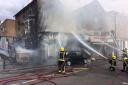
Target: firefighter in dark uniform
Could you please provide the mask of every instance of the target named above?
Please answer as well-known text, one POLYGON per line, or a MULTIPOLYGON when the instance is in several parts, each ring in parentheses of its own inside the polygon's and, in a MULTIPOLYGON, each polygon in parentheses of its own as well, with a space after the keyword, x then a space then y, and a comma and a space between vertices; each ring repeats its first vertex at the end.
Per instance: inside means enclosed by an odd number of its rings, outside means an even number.
POLYGON ((66 55, 64 47, 61 47, 60 50, 58 62, 58 65, 59 73, 65 73, 65 57, 66 55))
POLYGON ((125 72, 127 72, 128 70, 128 58, 126 57, 124 57, 123 60, 123 67, 122 71, 125 72))
POLYGON ((109 61, 110 65, 109 69, 111 70, 109 71, 115 71, 116 65, 116 55, 115 57, 114 53, 112 53, 112 57, 109 61))

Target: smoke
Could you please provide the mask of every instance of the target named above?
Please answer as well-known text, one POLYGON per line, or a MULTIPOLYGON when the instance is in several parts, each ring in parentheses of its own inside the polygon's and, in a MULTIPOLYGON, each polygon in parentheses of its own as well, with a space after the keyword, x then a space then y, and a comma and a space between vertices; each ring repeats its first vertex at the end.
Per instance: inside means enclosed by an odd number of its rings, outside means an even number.
POLYGON ((8 50, 2 49, 0 49, 0 54, 5 56, 8 57, 9 57, 8 50))
POLYGON ((58 57, 56 56, 58 56, 59 48, 62 47, 66 47, 67 43, 67 42, 69 39, 70 35, 68 35, 72 29, 74 25, 71 23, 74 21, 70 18, 73 16, 69 14, 71 13, 68 13, 63 4, 58 0, 38 0, 39 17, 40 31, 42 31, 46 33, 40 37, 42 37, 42 39, 40 45, 41 45, 40 48, 40 52, 39 54, 43 57, 41 57, 43 65, 44 64, 56 64, 57 61, 56 61, 58 57))
MULTIPOLYGON (((44 63, 44 58, 43 60, 40 54, 43 52, 39 50, 41 49, 37 49, 33 50, 31 49, 27 49, 24 47, 18 46, 16 47, 15 47, 17 58, 17 62, 20 63, 24 64, 25 63, 29 65, 34 65, 35 66, 44 64, 43 61, 44 63), (24 60, 21 59, 26 59, 24 60)), ((43 55, 45 54, 41 54, 43 55)), ((43 56, 43 57, 44 57, 45 56, 43 56)))
POLYGON ((16 53, 28 53, 33 54, 34 52, 34 50, 30 50, 23 48, 19 46, 14 49, 16 49, 16 53))
MULTIPOLYGON (((86 38, 91 35, 91 31, 95 31, 99 32, 99 30, 103 32, 105 31, 109 31, 108 28, 106 21, 106 17, 105 12, 100 5, 96 0, 93 1, 95 2, 90 3, 84 7, 84 5, 80 6, 77 9, 73 10, 68 7, 59 0, 37 0, 38 8, 38 14, 39 12, 38 19, 38 23, 39 25, 38 32, 41 34, 37 36, 41 37, 40 38, 40 43, 39 48, 37 51, 25 49, 20 47, 17 47, 16 51, 18 52, 16 53, 27 53, 33 55, 35 55, 34 60, 35 60, 39 63, 37 64, 43 64, 50 65, 57 64, 57 59, 59 55, 59 49, 60 47, 64 47, 66 51, 81 51, 81 50, 89 55, 91 55, 91 54, 90 50, 95 53, 96 53, 104 58, 107 58, 104 56, 96 50, 91 46, 84 42, 85 41, 89 41, 89 38, 86 38), (78 34, 79 36, 75 35, 78 34), (95 12, 94 10, 95 8, 95 12), (84 44, 84 48, 83 46, 84 44)), ((73 4, 72 2, 71 6, 73 4)))
MULTIPOLYGON (((41 20, 40 21, 41 26, 43 24, 47 25, 47 30, 46 28, 45 32, 52 32, 67 33, 71 33, 69 32, 76 27, 74 27, 75 25, 74 21, 75 22, 73 11, 66 10, 68 9, 66 8, 65 7, 61 2, 62 1, 56 0, 51 0, 53 1, 49 0, 39 0, 38 4, 39 2, 40 15, 39 15, 41 20), (45 17, 45 21, 44 19, 45 17)), ((44 28, 42 27, 41 27, 42 29, 44 28)))
MULTIPOLYGON (((77 50, 83 50, 83 48, 81 48, 81 44, 83 44, 83 40, 81 43, 78 37, 77 39, 76 36, 73 34, 71 33, 73 32, 77 33, 82 39, 86 41, 90 39, 87 38, 89 33, 89 35, 92 35, 90 31, 108 31, 107 28, 106 19, 106 15, 104 15, 104 11, 102 8, 100 9, 99 3, 94 1, 95 2, 89 4, 92 4, 92 7, 86 6, 90 8, 86 10, 86 7, 82 6, 83 7, 75 10, 70 10, 70 8, 68 8, 59 0, 38 0, 39 18, 39 22, 40 30, 38 31, 45 33, 40 37, 42 37, 40 45, 40 50, 39 55, 41 55, 41 57, 43 64, 56 64, 56 62, 60 46, 61 47, 66 47, 64 48, 68 51, 77 50), (94 9, 95 8, 98 10, 94 11, 94 9)), ((95 53, 105 58, 101 53, 99 53, 91 47, 85 46, 88 50, 89 49, 95 53)), ((84 52, 86 52, 85 50, 84 52)), ((89 52, 88 54, 90 54, 89 52)))

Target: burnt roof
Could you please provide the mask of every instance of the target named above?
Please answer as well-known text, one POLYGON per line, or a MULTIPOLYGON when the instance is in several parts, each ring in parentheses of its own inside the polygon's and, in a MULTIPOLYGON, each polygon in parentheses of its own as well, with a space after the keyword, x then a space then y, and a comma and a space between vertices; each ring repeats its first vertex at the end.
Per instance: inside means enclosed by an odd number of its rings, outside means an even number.
POLYGON ((29 6, 33 5, 36 0, 32 0, 32 2, 31 2, 22 9, 17 13, 13 16, 16 17, 26 10, 27 8, 28 10, 29 6))

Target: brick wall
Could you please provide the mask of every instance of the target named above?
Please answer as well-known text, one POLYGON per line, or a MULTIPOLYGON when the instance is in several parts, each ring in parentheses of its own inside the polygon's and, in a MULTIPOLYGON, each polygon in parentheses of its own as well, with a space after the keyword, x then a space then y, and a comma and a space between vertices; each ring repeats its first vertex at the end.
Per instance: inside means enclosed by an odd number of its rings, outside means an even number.
POLYGON ((9 19, 7 19, 1 24, 0 28, 1 26, 0 30, 1 29, 0 35, 3 36, 12 37, 16 37, 16 33, 15 20, 9 19))

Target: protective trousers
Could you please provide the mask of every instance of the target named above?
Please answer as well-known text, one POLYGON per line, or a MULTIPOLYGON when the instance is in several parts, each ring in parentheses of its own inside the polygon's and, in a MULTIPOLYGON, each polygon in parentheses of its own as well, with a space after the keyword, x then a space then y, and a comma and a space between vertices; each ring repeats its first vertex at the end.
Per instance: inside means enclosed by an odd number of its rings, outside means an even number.
POLYGON ((58 66, 59 72, 64 73, 65 71, 65 61, 58 61, 58 66))
POLYGON ((123 71, 128 71, 128 65, 126 61, 124 61, 123 64, 123 71))
POLYGON ((111 65, 109 69, 111 70, 109 71, 115 71, 116 63, 116 61, 114 60, 110 60, 110 63, 111 65))

